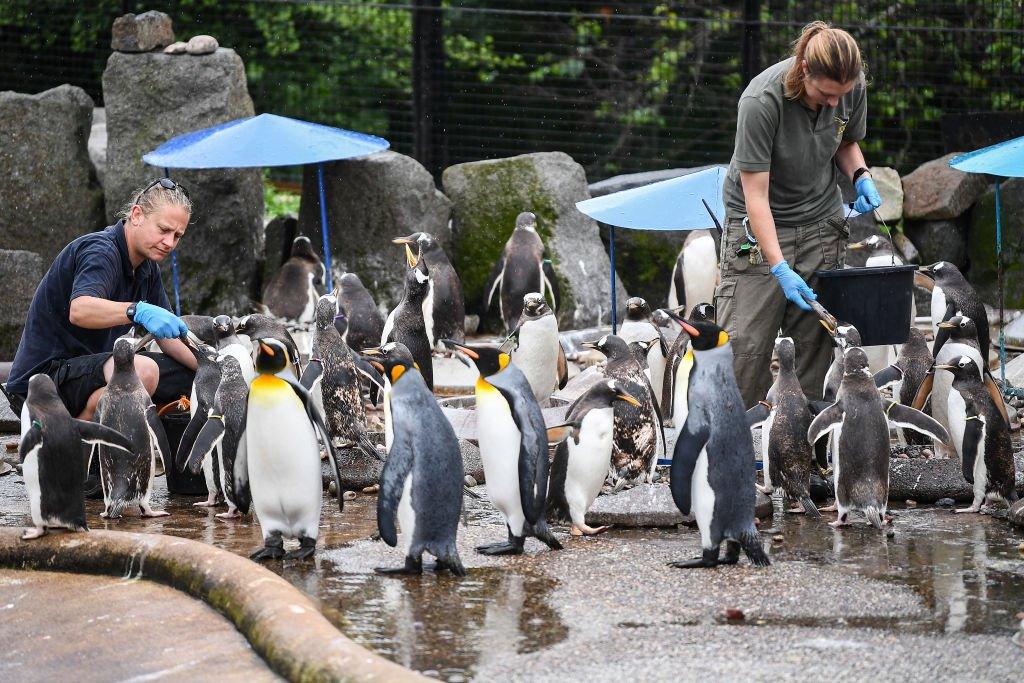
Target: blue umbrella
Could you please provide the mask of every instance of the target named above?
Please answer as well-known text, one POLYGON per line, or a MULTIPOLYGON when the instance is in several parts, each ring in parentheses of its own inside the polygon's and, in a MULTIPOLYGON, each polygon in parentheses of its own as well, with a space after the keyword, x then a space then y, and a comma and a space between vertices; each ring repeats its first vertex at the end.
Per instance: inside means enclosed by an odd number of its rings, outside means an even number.
POLYGON ((578 202, 576 208, 586 215, 609 225, 609 244, 611 271, 612 323, 613 333, 617 330, 616 310, 615 255, 615 228, 667 231, 685 231, 714 228, 720 229, 725 212, 721 191, 727 169, 720 166, 714 166, 697 172, 644 186, 578 202))
POLYGON ((1002 251, 1000 177, 1024 177, 1024 136, 957 156, 949 161, 950 167, 966 172, 987 174, 997 176, 994 183, 995 199, 997 275, 998 302, 999 308, 999 350, 1001 377, 1005 391, 1005 341, 1003 329, 1004 323, 1004 281, 1002 251))
MULTIPOLYGON (((324 184, 323 162, 360 157, 390 148, 388 141, 375 136, 265 113, 257 116, 234 120, 174 137, 142 157, 146 163, 166 169, 173 168, 201 169, 300 165, 314 163, 318 164, 318 181, 323 250, 328 289, 333 289, 324 184)), ((172 266, 176 304, 179 313, 176 257, 172 251, 172 266)))

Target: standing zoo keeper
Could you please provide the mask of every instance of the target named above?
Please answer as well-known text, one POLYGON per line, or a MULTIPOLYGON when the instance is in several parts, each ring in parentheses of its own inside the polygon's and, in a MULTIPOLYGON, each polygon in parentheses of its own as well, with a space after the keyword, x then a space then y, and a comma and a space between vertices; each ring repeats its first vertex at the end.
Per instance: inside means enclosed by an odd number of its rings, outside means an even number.
POLYGON ((882 204, 858 143, 866 134, 866 86, 859 46, 847 32, 816 21, 805 27, 795 45, 791 57, 766 69, 749 83, 739 101, 735 148, 723 188, 726 222, 721 248, 721 282, 715 294, 718 321, 732 339, 738 384, 747 407, 764 398, 771 384, 770 361, 777 332, 795 339, 797 369, 805 395, 812 400, 821 399, 823 380, 832 359, 831 342, 803 297, 815 299, 816 272, 843 266, 847 236, 838 181, 840 172, 853 182, 857 192, 856 211, 868 213, 882 204))

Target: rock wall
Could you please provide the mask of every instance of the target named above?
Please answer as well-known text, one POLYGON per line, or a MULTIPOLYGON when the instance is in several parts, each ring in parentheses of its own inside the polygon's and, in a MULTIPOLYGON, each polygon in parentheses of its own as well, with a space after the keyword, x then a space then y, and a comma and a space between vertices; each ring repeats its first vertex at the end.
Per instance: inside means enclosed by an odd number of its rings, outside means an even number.
POLYGON ((26 251, 0 249, 0 283, 3 283, 4 291, 0 299, 0 361, 12 361, 20 340, 29 306, 38 284, 42 278, 48 265, 39 254, 26 251))

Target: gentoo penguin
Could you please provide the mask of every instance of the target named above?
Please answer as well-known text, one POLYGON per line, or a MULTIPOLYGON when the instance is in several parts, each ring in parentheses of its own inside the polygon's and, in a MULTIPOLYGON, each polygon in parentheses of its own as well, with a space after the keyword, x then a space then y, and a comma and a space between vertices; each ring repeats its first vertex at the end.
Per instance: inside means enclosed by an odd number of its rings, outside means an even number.
POLYGON ((833 466, 837 519, 831 526, 849 526, 848 516, 853 511, 863 512, 870 523, 878 528, 882 527, 887 506, 889 485, 889 425, 915 430, 943 442, 949 442, 949 434, 937 421, 919 411, 881 397, 868 368, 866 354, 858 347, 849 347, 844 354, 844 372, 835 403, 821 411, 813 420, 806 436, 812 445, 831 432, 836 432, 833 466))
POLYGON ((664 444, 659 417, 646 375, 623 339, 614 335, 606 335, 595 342, 583 342, 580 347, 596 349, 608 357, 604 372, 606 377, 619 380, 627 391, 638 401, 639 406, 626 402, 615 402, 614 407, 614 423, 613 448, 609 472, 611 482, 618 489, 627 483, 642 480, 651 481, 657 462, 660 435, 662 449, 664 444))
MULTIPOLYGON (((686 418, 686 397, 688 389, 688 378, 693 362, 693 357, 689 349, 689 336, 681 331, 676 337, 670 350, 666 363, 666 368, 662 391, 666 399, 667 406, 662 406, 662 413, 666 421, 670 421, 675 428, 680 428, 686 418)), ((715 322, 716 310, 711 303, 697 303, 690 312, 690 320, 715 322)), ((672 312, 665 311, 666 316, 681 328, 682 317, 672 312)))
POLYGON ((414 359, 428 386, 433 390, 433 371, 430 342, 427 336, 422 304, 429 288, 429 275, 425 261, 417 258, 410 251, 407 255, 409 268, 405 278, 405 292, 402 300, 387 318, 380 340, 380 346, 394 341, 404 344, 412 354, 414 359))
POLYGON ((610 527, 605 526, 596 528, 589 527, 585 521, 585 514, 599 493, 607 475, 612 449, 614 418, 614 401, 624 401, 638 407, 641 403, 625 389, 624 383, 609 378, 590 387, 567 415, 563 427, 548 430, 550 441, 553 431, 562 432, 555 437, 562 438, 555 451, 549 483, 548 516, 559 521, 571 521, 570 535, 577 536, 598 534, 610 527))
POLYGON ((655 399, 658 403, 659 407, 663 406, 666 400, 661 391, 664 383, 664 376, 669 349, 661 333, 661 329, 652 322, 651 315, 651 310, 647 302, 642 297, 632 297, 627 300, 625 319, 619 328, 618 335, 628 344, 635 341, 647 343, 652 340, 658 340, 658 344, 651 347, 647 354, 647 365, 649 369, 649 377, 651 385, 656 388, 655 399))
POLYGON ((979 366, 984 370, 988 368, 987 364, 990 342, 989 323, 984 305, 974 289, 955 265, 944 261, 940 261, 928 266, 920 266, 919 271, 934 280, 931 301, 932 331, 937 341, 939 334, 939 323, 949 318, 951 311, 956 312, 973 320, 977 327, 978 345, 983 363, 979 366))
POLYGON ((385 322, 372 297, 355 273, 346 273, 338 280, 338 303, 339 313, 344 313, 347 324, 347 331, 342 335, 349 347, 357 352, 377 346, 381 340, 385 322))
POLYGON ((733 369, 733 356, 728 335, 714 323, 706 321, 682 322, 683 330, 689 335, 695 363, 689 377, 686 420, 680 427, 671 465, 670 482, 673 501, 684 515, 694 514, 701 534, 702 556, 693 560, 670 563, 674 568, 712 567, 721 564, 736 564, 741 547, 753 566, 768 566, 770 562, 763 549, 755 523, 755 462, 751 435, 733 369), (726 557, 719 559, 720 545, 726 541, 726 557))
POLYGON ((27 540, 44 535, 48 529, 63 528, 73 531, 87 531, 84 495, 85 465, 82 460, 81 443, 116 448, 130 455, 132 444, 121 433, 100 424, 72 418, 59 395, 52 379, 46 374, 35 374, 29 381, 27 397, 22 409, 23 414, 27 416, 30 427, 21 437, 19 453, 24 479, 29 497, 31 515, 34 527, 25 531, 21 538, 27 540))
POLYGON ((154 510, 149 504, 157 456, 168 466, 172 466, 172 455, 165 432, 151 398, 146 391, 134 368, 134 349, 131 341, 123 338, 115 342, 113 350, 113 371, 104 393, 97 406, 96 418, 99 423, 124 435, 132 445, 131 454, 103 445, 99 446, 100 473, 105 505, 101 516, 108 518, 119 518, 125 507, 138 504, 144 517, 166 516, 167 512, 154 510))
POLYGON ((516 343, 510 353, 512 361, 525 375, 539 404, 543 407, 547 406, 554 391, 565 386, 568 378, 568 370, 563 349, 560 344, 557 319, 541 294, 535 292, 524 295, 522 316, 510 337, 516 343))
POLYGON ((216 514, 221 518, 234 518, 248 513, 251 501, 246 476, 236 477, 236 463, 244 461, 246 415, 249 384, 237 358, 231 354, 221 357, 221 376, 211 407, 209 415, 195 439, 185 465, 194 473, 198 473, 203 463, 216 453, 220 488, 229 510, 216 514))
MULTIPOLYGON (((356 371, 359 377, 361 390, 366 389, 370 403, 374 406, 379 405, 380 393, 384 385, 384 378, 367 360, 360 355, 355 355, 355 350, 350 348, 353 352, 353 360, 356 371)), ((339 307, 334 319, 334 328, 344 342, 348 329, 348 321, 344 310, 339 307)), ((376 347, 363 347, 367 349, 376 347)))
POLYGON ((236 333, 248 336, 255 346, 255 339, 274 338, 286 346, 292 364, 281 369, 283 379, 293 379, 297 381, 301 375, 299 364, 299 351, 295 340, 283 322, 265 314, 254 313, 241 318, 236 325, 236 333))
POLYGON ((309 238, 301 235, 293 240, 290 258, 283 264, 265 289, 263 295, 263 303, 274 316, 287 320, 304 323, 313 321, 315 304, 326 278, 326 273, 324 265, 313 249, 309 238))
POLYGON ((498 291, 500 311, 506 331, 512 331, 521 314, 523 298, 529 292, 550 293, 556 312, 560 303, 560 297, 557 279, 551 264, 545 257, 544 245, 537 231, 537 220, 534 213, 524 212, 517 216, 514 230, 506 243, 502 254, 492 269, 486 289, 488 294, 483 306, 485 310, 489 308, 495 292, 498 291))
POLYGON ((823 383, 823 402, 834 402, 844 373, 845 351, 852 347, 860 347, 861 343, 860 333, 853 325, 843 322, 839 322, 832 328, 822 322, 824 326, 830 335, 835 348, 833 361, 826 373, 823 383))
POLYGON ((688 232, 674 266, 668 297, 668 308, 686 310, 699 303, 712 301, 720 277, 717 251, 714 239, 709 230, 696 230, 688 232))
POLYGON ((479 371, 475 392, 478 427, 478 440, 490 500, 505 518, 509 533, 508 542, 479 546, 475 550, 486 555, 522 554, 526 536, 533 536, 554 550, 561 549, 561 545, 548 528, 544 515, 548 490, 549 463, 546 427, 542 413, 524 373, 512 364, 509 355, 494 348, 466 345, 445 339, 446 346, 469 358, 479 371))
POLYGON ((322 480, 317 430, 322 435, 337 485, 339 508, 343 508, 341 481, 336 457, 323 418, 305 389, 298 383, 282 378, 279 373, 293 362, 286 345, 275 338, 255 339, 258 346, 256 362, 257 378, 251 383, 247 405, 244 454, 240 448, 235 469, 240 485, 249 487, 253 506, 260 523, 264 545, 249 556, 252 560, 309 558, 315 551, 322 501, 322 480), (285 538, 299 539, 299 549, 285 553, 283 543, 285 538))
POLYGON ((217 360, 223 367, 223 362, 226 357, 231 356, 237 361, 240 370, 247 384, 253 380, 256 375, 253 357, 253 346, 251 341, 247 336, 236 334, 234 321, 227 315, 221 315, 214 318, 215 329, 217 336, 217 360))
POLYGON ((328 431, 336 446, 362 445, 371 457, 377 458, 376 448, 366 435, 366 417, 363 406, 360 378, 357 372, 354 355, 335 328, 334 320, 337 309, 337 300, 331 293, 320 297, 317 303, 315 327, 312 340, 312 355, 302 375, 301 384, 311 395, 314 401, 324 414, 328 431))
MULTIPOLYGON (((217 360, 216 349, 203 343, 197 339, 186 338, 186 343, 198 363, 189 402, 190 420, 180 440, 174 463, 167 465, 183 470, 199 433, 207 421, 213 409, 214 398, 221 380, 221 367, 217 360)), ((215 470, 216 452, 202 461, 202 469, 207 490, 207 499, 193 504, 198 507, 211 507, 217 505, 220 496, 219 477, 215 470)))
POLYGON ((214 318, 206 315, 185 315, 180 318, 186 325, 191 333, 204 343, 211 346, 217 346, 217 331, 214 318))
MULTIPOLYGON (((880 389, 891 388, 893 399, 904 405, 911 406, 923 382, 928 375, 934 361, 923 332, 915 327, 911 327, 907 341, 902 346, 895 363, 874 374, 875 385, 880 389)), ((924 442, 918 433, 910 432, 904 433, 901 429, 900 438, 906 443, 924 442)))
POLYGON ((444 346, 439 340, 448 338, 464 342, 465 334, 465 307, 460 278, 450 262, 442 246, 432 234, 424 232, 417 232, 408 236, 394 239, 393 243, 404 245, 406 249, 411 251, 410 245, 415 245, 426 264, 430 277, 427 293, 423 302, 423 317, 427 323, 426 330, 431 346, 440 351, 444 351, 444 346))
MULTIPOLYGON (((876 267, 896 265, 903 265, 904 261, 896 252, 889 240, 877 234, 873 234, 863 240, 848 245, 847 249, 866 253, 865 267, 876 267)), ((893 345, 862 346, 869 360, 869 368, 874 374, 895 362, 897 352, 893 345)), ((911 294, 910 319, 906 322, 912 327, 916 307, 911 294)))
MULTIPOLYGON (((769 496, 781 487, 786 499, 797 502, 799 506, 786 512, 803 512, 812 517, 821 517, 810 496, 809 483, 815 460, 811 445, 805 438, 813 417, 795 369, 796 351, 792 337, 781 337, 776 340, 775 350, 779 360, 779 372, 764 402, 747 411, 748 419, 754 414, 763 415, 761 443, 764 485, 757 488, 769 496)), ((750 420, 752 428, 759 423, 755 420, 750 420)))
POLYGON ((404 566, 396 568, 375 568, 380 574, 420 574, 422 570, 422 555, 425 550, 437 558, 436 570, 449 569, 455 576, 464 576, 465 572, 456 547, 457 528, 462 505, 463 465, 458 439, 431 392, 411 361, 396 354, 371 359, 371 364, 388 377, 391 387, 388 399, 394 434, 382 472, 377 507, 378 529, 383 540, 392 547, 397 546, 396 517, 399 524, 405 556, 404 566))
POLYGON ((955 510, 959 512, 981 512, 986 501, 1001 501, 1012 505, 1018 498, 1015 488, 1016 476, 1012 442, 1009 426, 996 406, 983 382, 981 370, 974 359, 968 356, 958 356, 947 363, 937 364, 935 369, 947 371, 953 375, 952 389, 949 394, 947 415, 950 422, 950 434, 962 464, 963 477, 973 486, 974 496, 971 507, 955 510))

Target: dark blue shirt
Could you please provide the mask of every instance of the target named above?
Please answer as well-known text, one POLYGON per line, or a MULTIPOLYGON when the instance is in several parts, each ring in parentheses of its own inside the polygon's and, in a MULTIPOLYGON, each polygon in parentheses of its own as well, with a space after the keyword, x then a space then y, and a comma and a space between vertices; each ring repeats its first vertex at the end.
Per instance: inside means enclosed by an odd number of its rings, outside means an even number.
POLYGON ((69 319, 70 301, 81 296, 90 296, 114 301, 129 302, 144 301, 170 309, 170 305, 162 284, 158 263, 147 259, 136 269, 132 269, 122 220, 104 230, 79 237, 64 248, 57 256, 37 288, 30 306, 24 330, 11 369, 7 390, 26 395, 29 378, 36 373, 45 372, 52 361, 111 351, 115 340, 127 332, 130 326, 126 325, 103 329, 86 329, 72 324, 69 319))

